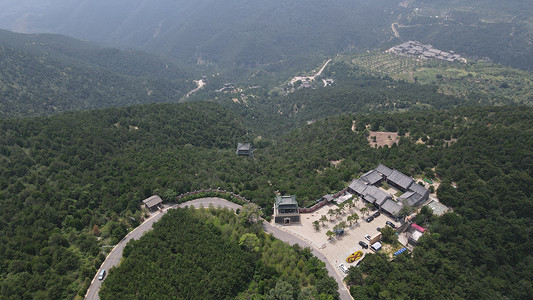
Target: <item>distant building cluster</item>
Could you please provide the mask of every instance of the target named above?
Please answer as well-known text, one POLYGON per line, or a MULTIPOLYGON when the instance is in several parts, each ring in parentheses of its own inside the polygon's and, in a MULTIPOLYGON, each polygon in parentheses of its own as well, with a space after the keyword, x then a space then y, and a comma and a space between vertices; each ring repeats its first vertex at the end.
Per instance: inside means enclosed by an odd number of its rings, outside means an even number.
POLYGON ((229 83, 225 83, 221 89, 216 90, 216 92, 228 92, 233 91, 235 87, 234 86, 233 84, 229 83))
POLYGON ((459 61, 465 63, 468 61, 459 55, 454 53, 453 51, 447 52, 437 49, 430 45, 425 45, 415 41, 409 41, 393 47, 385 52, 389 52, 404 56, 420 58, 424 59, 428 59, 432 58, 446 61, 451 62, 459 61))

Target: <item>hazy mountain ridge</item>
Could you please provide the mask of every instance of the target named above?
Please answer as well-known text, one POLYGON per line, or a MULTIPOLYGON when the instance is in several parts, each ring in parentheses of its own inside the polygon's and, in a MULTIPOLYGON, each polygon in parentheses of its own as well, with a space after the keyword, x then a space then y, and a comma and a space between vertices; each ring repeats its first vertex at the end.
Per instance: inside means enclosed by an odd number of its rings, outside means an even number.
POLYGON ((220 62, 230 65, 234 63, 238 65, 256 65, 311 53, 320 55, 336 53, 350 47, 372 48, 378 45, 380 36, 385 34, 382 29, 390 15, 389 11, 383 11, 383 6, 391 1, 383 0, 370 2, 366 1, 343 1, 331 3, 316 0, 308 1, 298 1, 260 2, 237 0, 226 1, 200 0, 192 3, 183 1, 138 1, 87 1, 73 3, 69 1, 63 1, 55 7, 48 7, 41 5, 39 9, 22 8, 23 14, 18 10, 8 10, 3 13, 7 16, 2 26, 16 30, 22 28, 29 32, 42 31, 62 33, 80 38, 155 51, 193 62, 202 61, 220 62), (15 23, 10 15, 25 15, 15 23), (61 17, 59 22, 51 19, 52 15, 61 17), (22 22, 28 25, 21 27, 17 25, 22 22), (375 31, 367 29, 375 25, 375 31), (33 13, 40 9, 42 14, 33 13))
POLYGON ((177 102, 189 90, 193 88, 194 84, 183 79, 189 75, 171 64, 163 64, 164 60, 155 56, 139 52, 126 52, 113 49, 107 49, 59 35, 21 35, 0 30, 0 118, 10 118, 22 116, 47 115, 63 111, 91 109, 157 102, 177 102))
POLYGON ((0 45, 8 46, 38 56, 50 57, 61 61, 85 64, 89 66, 102 68, 109 71, 125 75, 132 76, 160 77, 172 80, 184 79, 192 76, 191 72, 178 64, 180 63, 169 57, 162 57, 136 50, 123 51, 115 48, 106 48, 90 42, 83 41, 63 35, 55 34, 19 34, 4 30, 0 30, 0 45))
POLYGON ((146 0, 84 1, 59 0, 52 2, 22 1, 8 0, 0 4, 0 27, 22 32, 54 32, 116 46, 141 49, 175 57, 193 64, 197 63, 224 66, 243 66, 254 67, 298 57, 312 56, 325 56, 352 50, 358 51, 390 46, 400 41, 416 39, 424 43, 431 43, 445 50, 455 50, 472 57, 487 57, 497 62, 527 70, 533 68, 533 46, 528 43, 533 36, 532 24, 528 17, 533 11, 527 1, 456 0, 443 4, 438 1, 344 0, 329 2, 315 0, 307 1, 271 1, 261 2, 241 0, 218 1, 214 0, 200 0, 192 2, 163 0, 151 1, 146 0), (392 24, 396 24, 399 36, 395 36, 392 24))

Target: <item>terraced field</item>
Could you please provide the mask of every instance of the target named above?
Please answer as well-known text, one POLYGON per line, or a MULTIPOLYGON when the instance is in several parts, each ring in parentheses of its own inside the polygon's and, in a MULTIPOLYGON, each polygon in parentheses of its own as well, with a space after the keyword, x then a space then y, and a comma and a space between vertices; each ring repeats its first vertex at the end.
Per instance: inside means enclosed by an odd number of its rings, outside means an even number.
POLYGON ((351 57, 345 61, 354 67, 360 68, 365 73, 375 76, 389 76, 397 80, 404 80, 410 82, 417 82, 421 84, 430 84, 437 85, 441 93, 462 97, 468 97, 476 99, 481 103, 504 104, 516 103, 529 105, 533 105, 533 75, 529 72, 508 67, 484 61, 469 62, 468 64, 443 62, 434 60, 424 60, 396 55, 377 51, 351 57))

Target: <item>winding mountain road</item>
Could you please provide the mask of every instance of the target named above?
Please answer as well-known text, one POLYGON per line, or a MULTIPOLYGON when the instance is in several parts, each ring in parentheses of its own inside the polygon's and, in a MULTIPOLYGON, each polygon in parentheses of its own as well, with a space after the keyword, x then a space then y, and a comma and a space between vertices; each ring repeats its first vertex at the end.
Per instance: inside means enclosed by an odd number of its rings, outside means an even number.
POLYGON ((394 35, 396 38, 400 38, 400 36, 398 30, 397 31, 396 26, 399 24, 395 22, 396 23, 392 23, 391 26, 392 32, 393 30, 394 35))
POLYGON ((303 81, 305 80, 310 81, 314 81, 316 77, 320 76, 326 67, 332 60, 333 59, 328 59, 317 73, 314 74, 316 75, 306 76, 297 76, 293 78, 290 82, 290 84, 295 85, 293 84, 299 80, 303 81))
POLYGON ((185 98, 187 98, 192 94, 203 88, 206 84, 206 80, 202 79, 198 80, 193 81, 196 83, 197 87, 194 89, 188 92, 185 96, 185 98))
MULTIPOLYGON (((202 207, 208 207, 211 203, 216 207, 226 207, 235 210, 242 207, 239 205, 221 198, 202 198, 171 206, 155 214, 133 230, 116 245, 106 258, 95 275, 87 292, 85 298, 89 300, 99 299, 98 294, 100 290, 102 282, 97 279, 98 275, 103 268, 108 272, 110 268, 119 264, 122 257, 123 249, 128 242, 133 239, 138 240, 145 233, 150 230, 155 222, 159 221, 164 214, 170 209, 180 207, 193 206, 197 208, 202 207)), ((346 287, 343 283, 341 278, 323 254, 306 242, 297 237, 266 222, 263 222, 263 229, 268 233, 279 239, 292 245, 297 244, 303 247, 308 247, 312 249, 312 253, 325 263, 329 274, 337 281, 339 288, 340 299, 345 300, 353 299, 346 287)))

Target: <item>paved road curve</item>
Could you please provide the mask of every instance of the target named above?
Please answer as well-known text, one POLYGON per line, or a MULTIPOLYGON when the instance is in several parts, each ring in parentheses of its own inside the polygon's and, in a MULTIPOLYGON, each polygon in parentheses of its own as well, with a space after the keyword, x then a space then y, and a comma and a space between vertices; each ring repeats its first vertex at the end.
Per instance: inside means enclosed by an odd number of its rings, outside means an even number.
POLYGON ((267 233, 271 233, 274 237, 290 244, 290 245, 297 244, 305 248, 306 247, 310 248, 315 256, 325 263, 328 274, 336 280, 338 284, 338 288, 340 299, 345 300, 353 299, 350 294, 343 282, 342 279, 335 270, 334 268, 324 255, 307 242, 288 232, 282 230, 266 222, 263 223, 263 228, 267 233))
MULTIPOLYGON (((170 207, 166 209, 162 212, 158 212, 132 231, 122 240, 115 246, 100 267, 91 284, 86 294, 85 299, 91 300, 95 299, 99 299, 98 294, 100 290, 102 281, 97 279, 100 270, 104 269, 108 272, 111 267, 118 265, 122 257, 124 246, 132 239, 138 240, 143 234, 151 229, 153 224, 159 220, 169 209, 177 207, 193 206, 197 208, 201 206, 208 207, 210 203, 217 207, 227 207, 236 210, 242 206, 220 198, 201 198, 170 207)), ((316 250, 311 245, 304 241, 287 232, 283 231, 276 227, 264 222, 263 227, 266 233, 272 233, 275 237, 292 245, 296 243, 303 247, 308 247, 312 249, 312 253, 320 259, 325 262, 329 275, 336 279, 339 285, 340 299, 345 300, 353 299, 342 282, 342 278, 337 274, 334 268, 328 261, 324 255, 316 250)))

